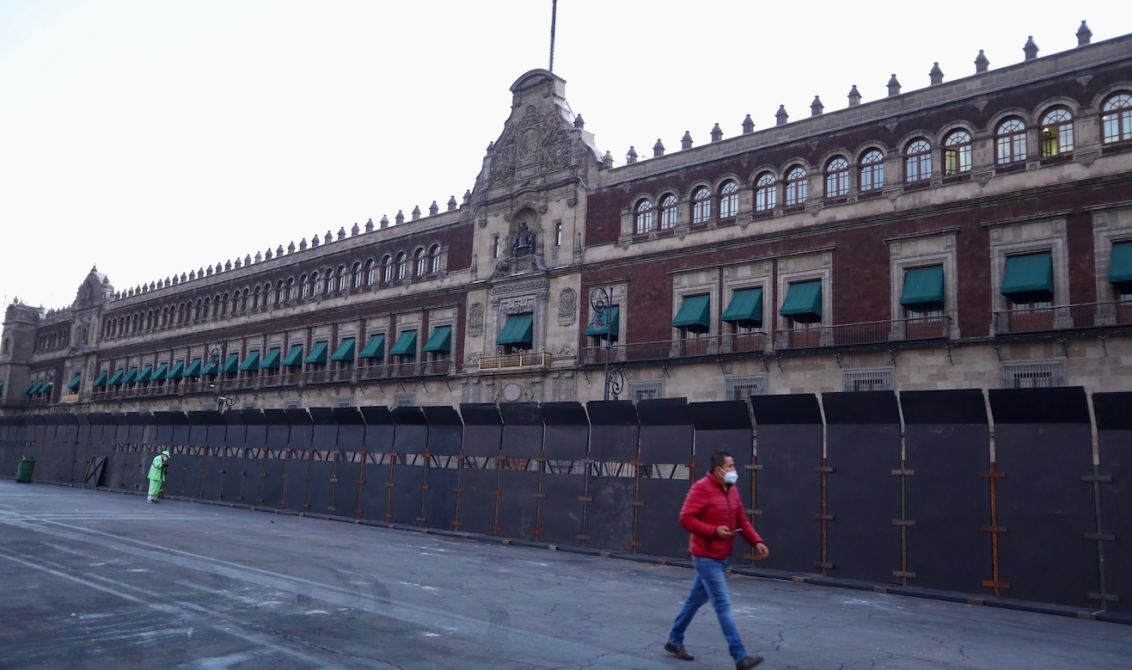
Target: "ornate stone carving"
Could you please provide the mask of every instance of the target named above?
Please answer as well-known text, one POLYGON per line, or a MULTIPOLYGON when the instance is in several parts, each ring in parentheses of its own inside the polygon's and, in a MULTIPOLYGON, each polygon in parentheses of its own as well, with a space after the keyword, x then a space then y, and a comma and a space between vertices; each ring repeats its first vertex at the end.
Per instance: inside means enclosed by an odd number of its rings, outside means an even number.
POLYGON ((532 105, 528 107, 523 117, 509 124, 495 145, 489 184, 492 187, 512 183, 515 179, 517 170, 538 166, 542 172, 549 172, 569 167, 572 141, 564 121, 556 111, 552 110, 542 113, 537 112, 532 105))
POLYGON ((565 344, 559 348, 555 354, 556 357, 563 358, 572 358, 576 356, 576 352, 571 348, 569 344, 565 344))
POLYGON ((468 335, 471 337, 479 337, 483 335, 484 308, 482 303, 476 302, 471 305, 468 312, 468 335))
POLYGON ((563 289, 560 293, 558 309, 558 322, 560 326, 569 326, 574 324, 576 320, 577 310, 577 295, 574 289, 568 287, 563 289))
POLYGON ((890 133, 895 131, 895 130, 898 125, 898 121, 891 121, 886 123, 885 122, 885 126, 889 131, 890 133))
POLYGON ((1083 87, 1081 88, 1086 88, 1094 76, 1090 74, 1085 74, 1076 78, 1076 81, 1083 87))
POLYGON ((989 170, 987 171, 979 172, 972 175, 972 179, 978 183, 981 187, 985 187, 988 182, 994 175, 994 170, 989 170))
POLYGON ((1087 168, 1091 166, 1096 159, 1100 156, 1100 151, 1093 151, 1089 152, 1081 152, 1075 154, 1075 160, 1080 164, 1087 168))

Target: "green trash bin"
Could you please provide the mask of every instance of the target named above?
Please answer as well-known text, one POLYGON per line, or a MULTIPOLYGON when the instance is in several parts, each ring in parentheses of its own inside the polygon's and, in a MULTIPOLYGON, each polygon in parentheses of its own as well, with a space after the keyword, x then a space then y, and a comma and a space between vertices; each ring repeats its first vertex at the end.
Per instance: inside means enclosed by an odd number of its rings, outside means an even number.
POLYGON ((16 481, 19 483, 31 483, 32 479, 35 462, 33 459, 25 459, 18 461, 17 476, 16 481))

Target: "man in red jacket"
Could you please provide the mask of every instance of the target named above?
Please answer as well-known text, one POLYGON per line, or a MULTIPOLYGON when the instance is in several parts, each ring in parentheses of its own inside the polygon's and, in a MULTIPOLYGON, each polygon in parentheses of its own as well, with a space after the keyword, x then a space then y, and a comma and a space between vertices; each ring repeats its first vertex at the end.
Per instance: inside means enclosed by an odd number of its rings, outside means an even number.
POLYGON ((734 545, 736 531, 757 551, 757 561, 769 556, 768 549, 745 515, 740 495, 734 485, 738 480, 733 457, 725 451, 712 454, 710 472, 692 485, 679 516, 681 526, 691 533, 690 550, 696 575, 691 591, 673 625, 664 649, 682 660, 695 660, 683 645, 685 632, 699 608, 710 599, 738 670, 748 670, 760 664, 764 659, 757 655, 748 655, 735 626, 725 576, 725 570, 734 545))

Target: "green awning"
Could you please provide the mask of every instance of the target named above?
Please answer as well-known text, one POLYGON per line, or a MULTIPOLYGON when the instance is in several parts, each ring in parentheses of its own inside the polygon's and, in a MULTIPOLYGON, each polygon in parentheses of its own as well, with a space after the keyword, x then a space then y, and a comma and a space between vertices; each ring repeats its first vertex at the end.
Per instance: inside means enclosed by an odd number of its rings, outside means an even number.
POLYGON ((913 305, 936 304, 942 305, 944 298, 944 274, 942 265, 910 269, 906 270, 900 304, 906 306, 913 305))
POLYGON ((92 388, 96 388, 105 387, 107 384, 108 376, 109 376, 107 371, 102 371, 101 373, 92 384, 92 388))
POLYGON ((385 334, 375 335, 370 337, 368 343, 359 355, 359 358, 366 359, 375 359, 380 360, 384 358, 384 350, 385 334))
POLYGON ((605 318, 603 313, 596 313, 594 318, 587 327, 585 332, 586 336, 604 338, 607 333, 614 339, 618 338, 619 334, 619 306, 614 306, 610 308, 609 323, 605 323, 605 318))
POLYGON ((72 380, 68 383, 67 388, 69 390, 76 390, 81 383, 82 374, 76 374, 72 380))
POLYGON ((185 375, 185 366, 183 361, 177 361, 172 369, 166 377, 169 380, 177 380, 182 379, 185 375))
POLYGON ((36 384, 32 390, 32 395, 36 395, 42 393, 47 385, 47 381, 41 381, 36 384))
POLYGON ((352 361, 354 357, 355 343, 355 338, 344 338, 329 359, 333 361, 352 361))
MULTIPOLYGON (((227 357, 220 370, 225 373, 235 373, 239 368, 239 353, 232 353, 227 357)), ((257 363, 258 361, 258 351, 257 353, 257 363)))
POLYGON ((1113 283, 1129 282, 1132 281, 1132 242, 1121 242, 1113 244, 1109 276, 1109 281, 1113 283))
POLYGON ((121 382, 123 384, 129 384, 137 382, 138 370, 136 367, 131 367, 121 382))
POLYGON ((509 315, 505 324, 497 339, 497 345, 505 345, 524 346, 529 348, 533 346, 533 313, 524 313, 509 315))
POLYGON ((731 301, 721 317, 722 321, 744 327, 760 327, 762 323, 763 308, 762 287, 738 290, 733 293, 731 301))
MULTIPOLYGON (((249 371, 253 372, 259 369, 260 352, 257 350, 251 350, 242 363, 239 364, 238 369, 240 371, 249 371)), ((238 358, 238 354, 234 354, 238 358)))
MULTIPOLYGON (((218 373, 218 364, 214 364, 211 359, 207 362, 204 362, 197 372, 196 376, 216 376, 218 373)), ((187 370, 186 377, 190 376, 187 370)), ((190 365, 190 371, 193 369, 190 365)))
POLYGON ((803 282, 789 284, 788 293, 779 311, 780 315, 802 321, 810 320, 817 321, 821 319, 822 313, 822 301, 821 280, 817 281, 803 282))
POLYGON ((289 352, 282 362, 281 365, 289 367, 297 367, 302 365, 303 345, 301 344, 292 346, 289 352))
POLYGON ((304 362, 308 364, 325 364, 327 361, 327 355, 328 343, 324 341, 315 344, 311 352, 306 358, 304 362))
POLYGON ((196 378, 201 376, 202 372, 201 358, 193 358, 188 368, 184 373, 184 378, 196 378))
POLYGON ((281 350, 278 346, 274 348, 271 348, 266 356, 260 364, 260 369, 265 369, 274 370, 280 367, 281 350))
POLYGON ((2 393, 4 385, 4 381, 0 380, 0 393, 2 393))
POLYGON ((39 392, 42 393, 50 394, 53 389, 53 382, 44 382, 43 386, 39 392))
POLYGON ((155 382, 162 381, 166 379, 168 371, 168 364, 164 363, 161 363, 151 377, 149 381, 155 382))
POLYGON ((388 354, 395 356, 413 356, 416 352, 416 330, 409 330, 402 333, 388 354))
POLYGON ((422 349, 422 352, 449 352, 451 343, 451 326, 441 326, 435 328, 431 336, 422 349))
POLYGON ((1033 293, 1053 294, 1052 259, 1050 252, 1037 253, 1013 256, 1007 257, 1003 279, 1000 291, 1004 296, 1033 293))
POLYGON ((696 333, 705 333, 710 331, 710 295, 688 296, 684 297, 680 308, 672 323, 673 327, 686 329, 696 333))
POLYGON ((117 386, 122 384, 126 372, 122 369, 118 369, 111 377, 107 383, 109 385, 117 386))
POLYGON ((38 386, 40 382, 34 381, 29 384, 29 386, 24 390, 24 395, 32 395, 34 391, 38 386))
POLYGON ((139 383, 152 381, 152 365, 147 365, 138 376, 135 381, 139 383))

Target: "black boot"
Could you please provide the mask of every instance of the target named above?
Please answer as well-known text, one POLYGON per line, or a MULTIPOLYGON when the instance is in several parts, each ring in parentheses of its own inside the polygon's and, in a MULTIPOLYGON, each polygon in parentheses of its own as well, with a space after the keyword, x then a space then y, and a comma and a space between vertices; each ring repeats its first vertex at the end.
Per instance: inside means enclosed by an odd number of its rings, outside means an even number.
POLYGON ((675 645, 669 642, 665 644, 664 649, 678 658, 682 660, 690 661, 694 661, 694 656, 687 652, 684 646, 680 645, 675 645))
POLYGON ((748 670, 757 666, 763 662, 763 657, 756 655, 749 655, 736 663, 737 670, 748 670))

